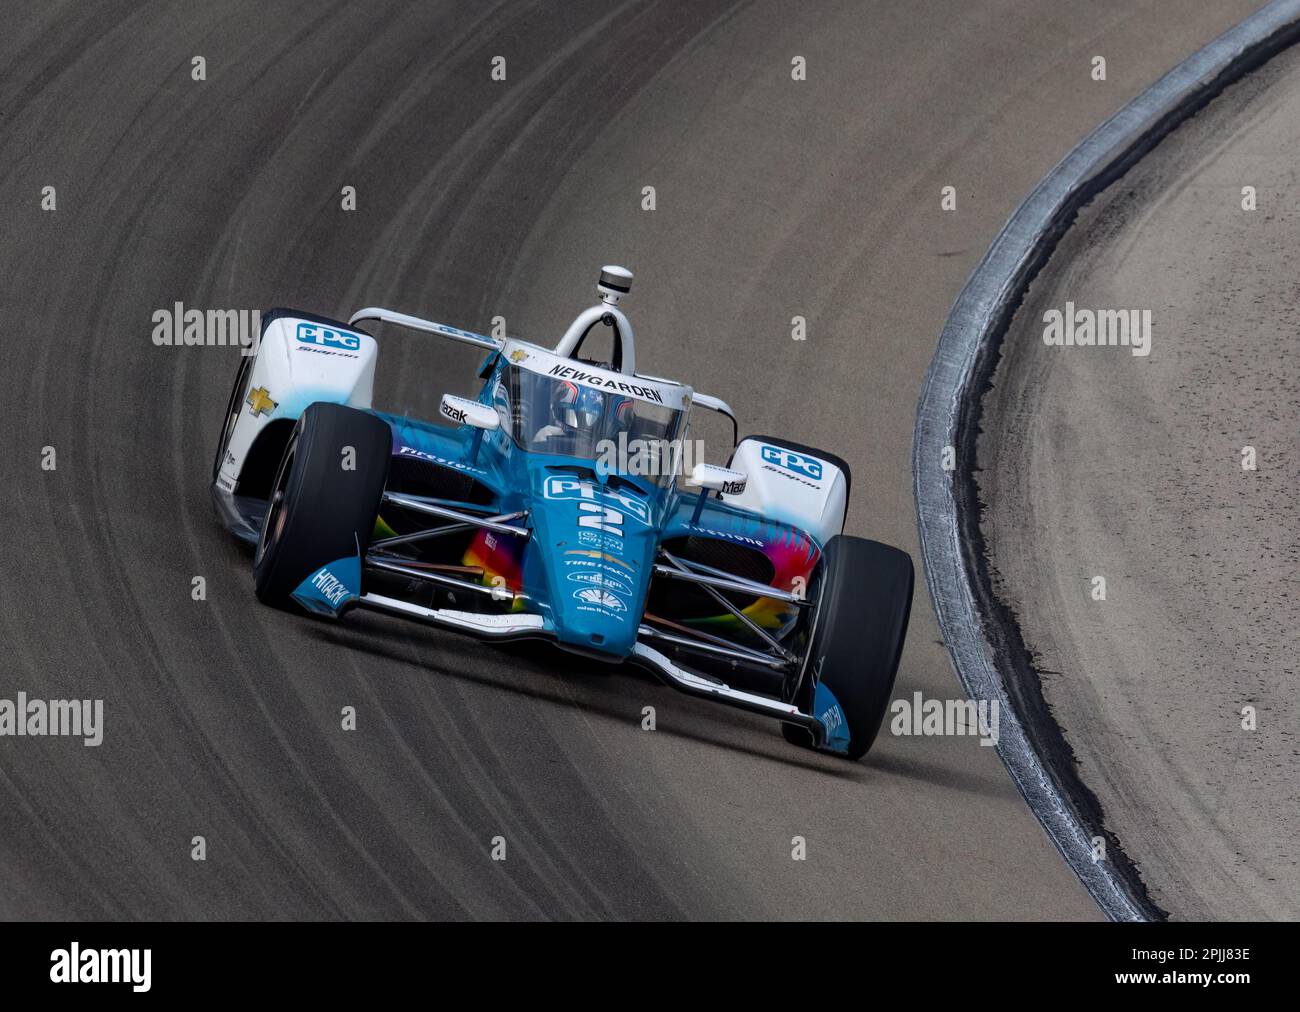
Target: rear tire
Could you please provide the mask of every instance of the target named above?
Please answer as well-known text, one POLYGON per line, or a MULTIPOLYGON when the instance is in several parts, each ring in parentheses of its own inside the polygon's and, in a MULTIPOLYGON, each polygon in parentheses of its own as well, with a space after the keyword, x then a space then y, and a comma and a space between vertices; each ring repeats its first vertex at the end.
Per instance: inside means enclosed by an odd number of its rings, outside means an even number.
POLYGON ((254 578, 257 597, 265 603, 286 608, 292 601, 291 594, 316 570, 339 559, 366 553, 388 475, 393 444, 389 424, 366 412, 336 404, 314 403, 303 412, 287 445, 272 490, 254 559, 254 578), (344 469, 346 448, 351 448, 354 469, 344 469))
MULTIPOLYGON (((800 709, 811 709, 813 678, 818 680, 833 693, 847 724, 850 738, 847 753, 836 753, 857 761, 871 748, 888 709, 906 635, 914 586, 914 571, 910 555, 896 548, 862 538, 840 535, 829 539, 824 549, 820 599, 808 648, 808 691, 800 709)), ((811 748, 811 735, 795 725, 782 724, 783 733, 789 742, 811 748)))

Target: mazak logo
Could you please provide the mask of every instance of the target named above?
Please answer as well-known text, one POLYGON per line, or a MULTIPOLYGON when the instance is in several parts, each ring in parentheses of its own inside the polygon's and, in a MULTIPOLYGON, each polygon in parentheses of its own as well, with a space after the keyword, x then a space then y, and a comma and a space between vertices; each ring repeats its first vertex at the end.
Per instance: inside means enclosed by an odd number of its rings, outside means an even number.
POLYGON ((574 592, 574 598, 586 604, 616 612, 626 611, 626 606, 616 595, 595 587, 588 587, 574 592))
POLYGON ((343 332, 317 324, 299 322, 297 329, 297 341, 318 347, 337 349, 356 352, 361 348, 361 339, 359 335, 343 332))
POLYGON ((572 582, 594 585, 616 593, 631 596, 632 590, 627 584, 615 577, 598 572, 588 572, 571 572, 567 578, 572 582))
POLYGON ((443 416, 456 423, 461 424, 465 423, 467 416, 466 410, 444 402, 441 406, 441 412, 443 416))
POLYGON ((761 457, 765 461, 792 473, 803 475, 815 481, 821 480, 823 473, 822 463, 813 458, 782 447, 763 445, 761 449, 761 457))

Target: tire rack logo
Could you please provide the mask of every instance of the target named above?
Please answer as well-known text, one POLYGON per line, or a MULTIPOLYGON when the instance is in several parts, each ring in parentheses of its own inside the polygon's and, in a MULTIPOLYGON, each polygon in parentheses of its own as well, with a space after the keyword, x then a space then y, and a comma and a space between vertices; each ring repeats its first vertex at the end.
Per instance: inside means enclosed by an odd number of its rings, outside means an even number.
POLYGON ((800 475, 815 481, 820 481, 823 475, 822 463, 814 458, 785 448, 764 444, 761 448, 761 456, 763 460, 793 474, 800 475))
POLYGON ((563 552, 567 556, 581 556, 581 559, 565 559, 565 566, 592 567, 598 566, 610 572, 615 572, 607 564, 611 564, 621 567, 629 572, 633 572, 633 566, 619 558, 605 552, 582 549, 570 549, 563 552), (589 559, 597 561, 585 561, 589 559))
POLYGON ((632 588, 622 580, 602 572, 581 571, 568 573, 568 581, 592 585, 630 598, 632 594, 632 588))
POLYGON ((359 335, 339 331, 322 325, 299 321, 296 335, 298 342, 309 347, 302 350, 319 351, 326 354, 337 354, 355 357, 346 353, 357 353, 361 346, 361 339, 359 335))

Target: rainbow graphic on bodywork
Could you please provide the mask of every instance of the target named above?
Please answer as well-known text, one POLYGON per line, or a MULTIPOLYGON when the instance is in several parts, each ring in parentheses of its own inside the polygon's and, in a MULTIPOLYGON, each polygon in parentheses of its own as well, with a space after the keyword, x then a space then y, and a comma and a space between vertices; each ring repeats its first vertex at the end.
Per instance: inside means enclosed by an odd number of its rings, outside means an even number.
MULTIPOLYGON (((754 549, 767 557, 774 570, 771 586, 792 592, 806 592, 820 556, 820 548, 795 528, 772 524, 773 535, 766 539, 765 547, 754 549)), ((785 602, 771 598, 759 598, 741 611, 751 621, 780 638, 792 629, 798 616, 798 607, 785 602)), ((736 616, 725 612, 717 615, 685 620, 685 624, 732 632, 743 631, 744 625, 736 616)))
MULTIPOLYGON (((462 565, 481 569, 483 573, 481 582, 487 586, 503 586, 515 593, 521 593, 523 584, 522 563, 526 543, 511 536, 500 536, 486 530, 480 530, 474 537, 462 558, 462 565)), ((515 600, 512 611, 523 611, 523 600, 515 600)))

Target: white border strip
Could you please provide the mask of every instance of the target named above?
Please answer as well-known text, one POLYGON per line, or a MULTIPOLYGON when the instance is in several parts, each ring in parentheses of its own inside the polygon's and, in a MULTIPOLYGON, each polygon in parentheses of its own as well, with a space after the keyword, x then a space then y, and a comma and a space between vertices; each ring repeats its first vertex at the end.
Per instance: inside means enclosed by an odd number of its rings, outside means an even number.
POLYGON ((914 433, 913 469, 921 552, 930 593, 957 675, 971 698, 998 699, 1003 714, 998 750, 1019 789, 1061 853, 1108 916, 1116 920, 1145 920, 1157 914, 1132 881, 1108 861, 1092 862, 1091 836, 1102 829, 1085 825, 1078 800, 1062 788, 1048 763, 1029 745, 1021 717, 1012 703, 998 663, 1009 669, 990 640, 969 547, 962 535, 963 519, 978 524, 973 497, 974 448, 981 397, 1004 331, 1030 282, 1080 208, 1125 171, 1179 123, 1226 87, 1295 39, 1300 29, 1300 0, 1275 0, 1188 58, 1086 137, 1043 179, 1010 218, 955 301, 923 383, 914 433), (941 466, 943 449, 956 448, 958 469, 945 473, 941 466))

